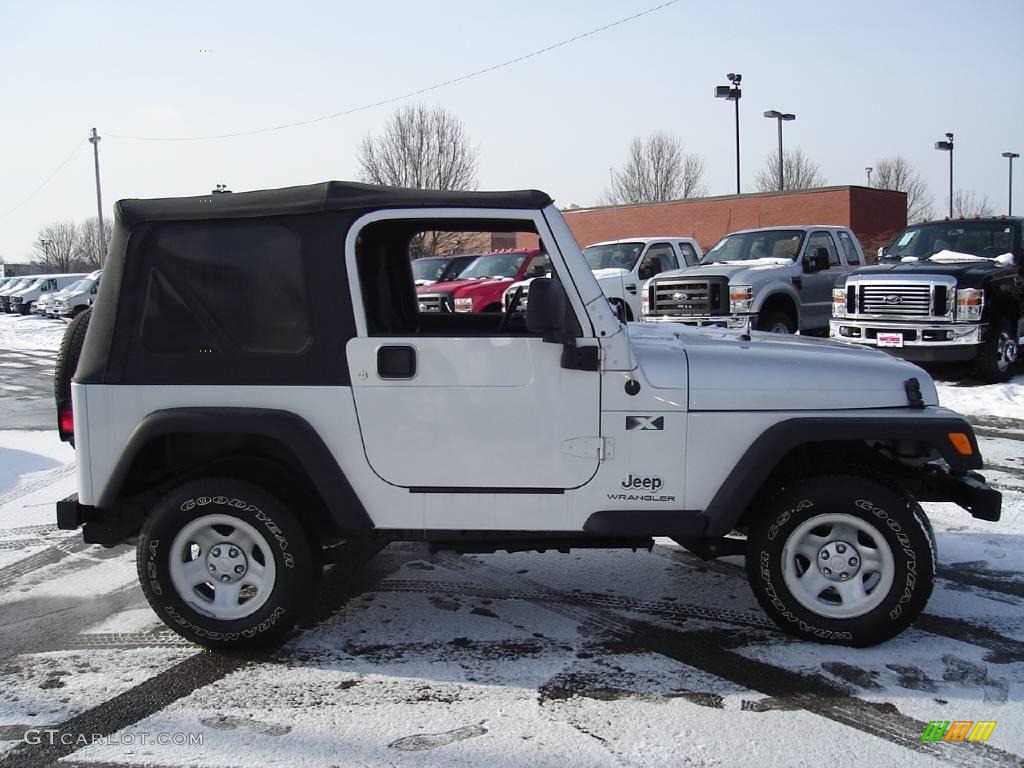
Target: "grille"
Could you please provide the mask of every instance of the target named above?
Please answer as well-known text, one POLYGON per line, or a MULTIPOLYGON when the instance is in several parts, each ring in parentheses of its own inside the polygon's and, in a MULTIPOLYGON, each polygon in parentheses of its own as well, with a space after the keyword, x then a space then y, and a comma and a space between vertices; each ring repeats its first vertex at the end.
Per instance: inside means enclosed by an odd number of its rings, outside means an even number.
MULTIPOLYGON (((526 310, 529 292, 529 282, 521 286, 522 289, 516 310, 518 312, 525 312, 526 310)), ((519 287, 518 286, 509 290, 503 297, 503 310, 508 312, 508 306, 519 287)))
POLYGON ((450 294, 432 293, 434 294, 424 293, 418 295, 418 308, 420 312, 438 313, 454 312, 450 294))
POLYGON ((932 315, 932 287, 928 284, 873 284, 863 284, 860 288, 860 298, 858 309, 860 314, 900 317, 927 317, 932 315))
POLYGON ((712 310, 718 303, 714 294, 720 290, 720 286, 705 281, 687 280, 667 280, 659 282, 654 282, 650 288, 649 313, 656 316, 705 316, 711 314, 712 310))

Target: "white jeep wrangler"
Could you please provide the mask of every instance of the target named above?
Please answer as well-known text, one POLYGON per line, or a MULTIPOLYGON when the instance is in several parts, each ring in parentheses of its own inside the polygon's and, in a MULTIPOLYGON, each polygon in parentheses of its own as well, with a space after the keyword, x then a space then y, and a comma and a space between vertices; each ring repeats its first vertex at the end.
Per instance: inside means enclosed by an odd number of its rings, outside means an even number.
POLYGON ((889 639, 910 624, 929 599, 935 568, 934 540, 919 500, 954 501, 982 520, 998 520, 1002 498, 974 471, 983 465, 973 431, 963 417, 939 407, 933 381, 920 368, 877 351, 810 339, 620 323, 556 207, 541 191, 497 193, 413 191, 333 182, 311 186, 200 198, 121 201, 96 307, 71 322, 59 357, 56 384, 60 432, 78 448, 78 494, 57 504, 58 525, 106 546, 136 539, 140 584, 153 609, 178 634, 212 648, 278 644, 315 598, 315 577, 343 540, 414 540, 465 552, 652 546, 652 536, 667 536, 705 557, 745 553, 750 584, 765 611, 786 631, 807 639, 861 646, 889 639), (533 281, 526 313, 419 313, 408 245, 419 232, 531 232, 546 243, 553 275, 533 281))

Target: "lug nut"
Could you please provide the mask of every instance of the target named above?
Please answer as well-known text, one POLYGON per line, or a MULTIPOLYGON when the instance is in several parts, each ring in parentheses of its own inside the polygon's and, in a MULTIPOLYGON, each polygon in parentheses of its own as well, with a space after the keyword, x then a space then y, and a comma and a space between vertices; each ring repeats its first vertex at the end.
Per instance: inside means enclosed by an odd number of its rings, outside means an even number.
POLYGON ((846 546, 844 544, 840 543, 836 545, 836 549, 839 554, 843 554, 846 550, 846 546))
POLYGON ((235 573, 240 575, 244 572, 245 568, 241 565, 236 565, 234 569, 235 573))
POLYGON ((220 577, 222 582, 227 582, 230 580, 230 576, 228 574, 224 574, 220 577))
POLYGON ((849 557, 848 562, 850 566, 857 566, 858 562, 858 558, 854 556, 854 557, 849 557))
POLYGON ((212 572, 216 572, 217 569, 216 568, 215 564, 211 563, 210 565, 209 563, 209 570, 212 572))
POLYGON ((844 580, 848 579, 849 575, 848 573, 844 571, 845 572, 840 573, 840 580, 844 580))
POLYGON ((830 556, 828 550, 824 550, 820 553, 819 557, 823 560, 828 560, 830 556))
POLYGON ((831 569, 827 567, 825 567, 824 569, 823 567, 823 572, 826 576, 830 576, 832 573, 831 569))
POLYGON ((237 549, 233 547, 229 549, 228 556, 231 558, 235 558, 237 557, 239 553, 237 549))
POLYGON ((221 556, 221 552, 220 547, 214 547, 211 553, 213 557, 219 557, 221 556))

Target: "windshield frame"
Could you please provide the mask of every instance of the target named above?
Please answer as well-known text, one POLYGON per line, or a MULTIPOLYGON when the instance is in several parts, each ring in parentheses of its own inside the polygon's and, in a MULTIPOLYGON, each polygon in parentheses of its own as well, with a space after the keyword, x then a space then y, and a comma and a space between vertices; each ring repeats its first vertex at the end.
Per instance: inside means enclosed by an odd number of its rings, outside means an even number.
POLYGON ((757 237, 764 237, 777 236, 776 241, 783 240, 796 236, 798 238, 795 251, 788 263, 795 263, 801 256, 809 231, 801 229, 774 229, 766 230, 762 229, 728 234, 722 238, 700 258, 698 264, 702 266, 712 264, 718 264, 730 262, 750 262, 765 258, 786 259, 782 256, 750 256, 751 250, 754 244, 753 239, 757 237), (741 247, 745 251, 745 255, 726 258, 710 258, 730 239, 747 240, 741 247))
MULTIPOLYGON (((886 260, 901 260, 905 258, 912 258, 922 261, 926 261, 935 254, 945 250, 985 259, 990 261, 1006 253, 1014 254, 1015 242, 1014 224, 1010 221, 972 220, 949 220, 928 222, 908 226, 896 236, 885 249, 882 258, 886 260), (940 238, 933 236, 926 255, 919 255, 910 251, 923 245, 924 239, 917 237, 918 233, 945 230, 947 234, 956 229, 962 230, 957 237, 957 243, 966 234, 968 229, 987 230, 993 235, 1000 229, 1009 230, 1010 244, 1006 250, 988 256, 962 249, 957 245, 946 243, 948 247, 934 249, 934 244, 940 238), (910 237, 903 246, 897 245, 900 241, 910 237)), ((998 251, 994 246, 989 246, 998 251)))
POLYGON ((622 269, 627 272, 632 272, 640 261, 647 247, 648 243, 636 240, 624 240, 618 241, 594 244, 583 248, 582 252, 589 268, 593 271, 604 269, 622 269), (632 247, 637 247, 636 256, 628 266, 615 267, 603 264, 596 266, 591 263, 588 251, 595 249, 600 249, 605 252, 602 255, 602 263, 617 250, 625 251, 632 247))

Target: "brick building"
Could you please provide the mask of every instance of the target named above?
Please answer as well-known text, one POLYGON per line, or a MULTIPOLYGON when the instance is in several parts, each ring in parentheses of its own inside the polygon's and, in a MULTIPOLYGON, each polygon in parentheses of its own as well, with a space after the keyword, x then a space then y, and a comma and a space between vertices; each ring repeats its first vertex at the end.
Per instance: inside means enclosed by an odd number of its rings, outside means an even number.
MULTIPOLYGON (((870 259, 880 245, 888 244, 895 235, 906 226, 906 193, 856 186, 834 186, 796 192, 743 194, 684 200, 663 203, 562 210, 563 214, 578 243, 583 246, 599 241, 651 235, 671 235, 694 237, 706 251, 724 235, 735 230, 777 225, 824 224, 848 226, 855 232, 870 259)), ((536 237, 519 235, 519 247, 531 247, 536 244, 536 237)))

